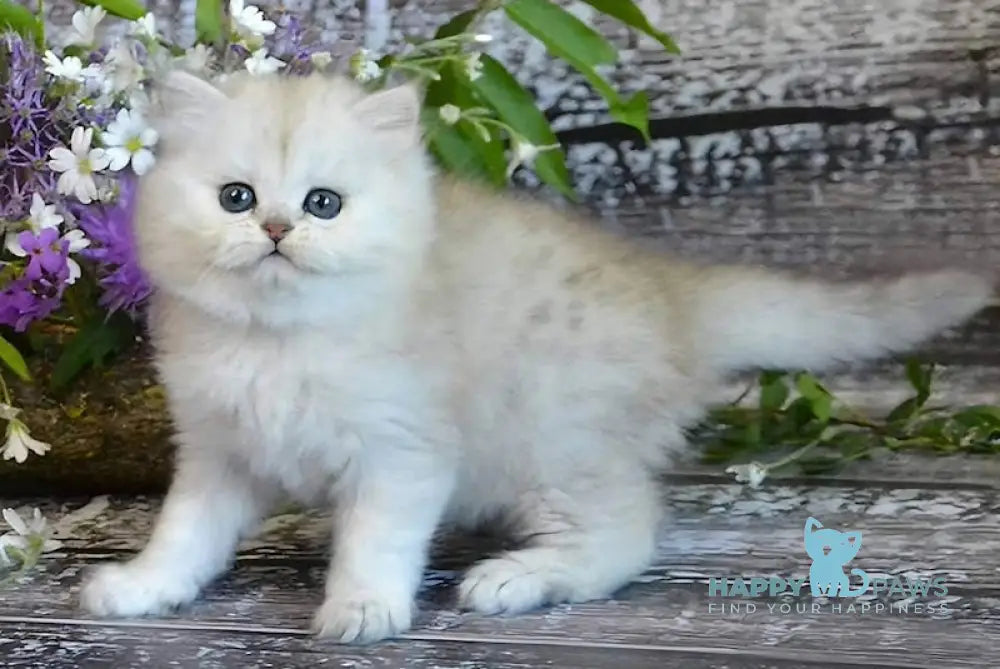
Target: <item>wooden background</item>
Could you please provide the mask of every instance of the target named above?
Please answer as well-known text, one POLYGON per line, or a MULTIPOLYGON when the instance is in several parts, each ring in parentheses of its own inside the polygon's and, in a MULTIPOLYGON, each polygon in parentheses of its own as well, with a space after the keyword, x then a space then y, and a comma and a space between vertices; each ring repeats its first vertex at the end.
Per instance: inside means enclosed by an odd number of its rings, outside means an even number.
MULTIPOLYGON (((607 225, 623 228, 651 243, 698 257, 802 268, 826 274, 841 274, 914 259, 997 264, 1000 249, 1000 0, 642 0, 640 4, 656 24, 674 35, 684 54, 671 58, 655 44, 605 20, 598 25, 622 51, 622 63, 609 74, 622 91, 647 90, 651 96, 653 142, 647 147, 632 130, 610 121, 603 103, 571 70, 547 57, 542 46, 496 13, 484 28, 497 38, 489 47, 539 98, 568 151, 574 184, 607 225)), ((302 13, 341 57, 365 43, 376 48, 399 44, 405 36, 428 35, 457 11, 473 6, 472 0, 373 0, 372 9, 389 6, 390 31, 365 30, 365 0, 302 0, 279 3, 260 1, 262 7, 282 6, 302 13)), ((927 351, 942 363, 1000 367, 998 310, 991 310, 958 333, 938 339, 927 351)), ((193 38, 193 0, 148 2, 164 32, 182 41, 193 38)), ((66 25, 75 5, 67 0, 48 3, 52 24, 66 25)), ((595 13, 581 2, 566 3, 585 20, 595 13)), ((531 174, 521 177, 522 185, 533 186, 531 174)))
MULTIPOLYGON (((401 640, 364 649, 334 647, 311 640, 304 631, 321 591, 327 518, 291 512, 268 520, 262 535, 244 544, 235 569, 188 609, 151 621, 97 622, 81 616, 75 605, 80 576, 92 563, 132 555, 146 536, 159 501, 132 497, 80 503, 34 499, 56 523, 64 549, 46 557, 35 580, 0 593, 0 665, 15 667, 145 666, 335 666, 521 669, 534 666, 599 667, 963 667, 993 666, 1000 641, 996 556, 1000 538, 997 458, 894 458, 855 464, 832 478, 770 480, 758 491, 735 483, 718 469, 693 466, 670 474, 664 507, 672 519, 650 570, 610 601, 555 607, 507 620, 457 612, 451 587, 461 568, 485 550, 481 544, 440 544, 426 577, 416 629, 401 640), (865 547, 857 563, 874 575, 943 576, 949 587, 948 613, 932 616, 710 615, 707 579, 732 573, 803 575, 809 570, 799 528, 806 514, 815 514, 830 527, 864 529, 865 547)), ((993 264, 1000 258, 1000 0, 647 0, 641 3, 657 24, 675 35, 685 55, 669 59, 652 45, 610 24, 602 27, 623 50, 624 62, 612 75, 623 89, 652 92, 655 141, 645 147, 631 131, 609 122, 601 102, 572 73, 545 58, 543 49, 500 19, 490 25, 494 51, 541 99, 569 153, 574 182, 606 225, 625 228, 645 241, 702 257, 808 268, 824 274, 847 273, 911 254, 993 264)), ((105 393, 93 393, 88 411, 101 427, 79 456, 61 450, 0 473, 0 506, 29 502, 11 496, 100 492, 160 492, 165 481, 167 422, 128 423, 136 398, 149 395, 144 376, 121 364, 107 381, 105 393), (65 472, 38 469, 43 462, 60 463, 65 472)), ((391 0, 391 31, 364 30, 364 6, 352 0, 285 3, 308 13, 340 54, 430 32, 469 0, 391 0)), ((1000 399, 1000 351, 996 312, 990 312, 930 347, 936 359, 951 362, 946 384, 965 401, 1000 399)), ((191 38, 193 0, 152 3, 164 32, 191 38)), ((853 377, 870 402, 894 404, 904 392, 879 369, 853 377)), ((53 23, 66 26, 74 7, 67 0, 47 1, 53 23)))

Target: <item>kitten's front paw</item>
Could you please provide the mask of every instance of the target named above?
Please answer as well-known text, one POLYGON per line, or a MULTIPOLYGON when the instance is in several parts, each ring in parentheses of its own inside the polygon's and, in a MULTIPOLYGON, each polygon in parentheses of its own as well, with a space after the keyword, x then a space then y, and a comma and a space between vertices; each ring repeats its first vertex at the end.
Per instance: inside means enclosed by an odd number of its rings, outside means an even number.
POLYGON ((365 644, 392 637, 410 628, 412 615, 412 602, 407 598, 390 598, 370 592, 357 591, 338 595, 328 595, 324 603, 314 617, 313 630, 318 636, 342 643, 352 643, 365 644))
POLYGON ((507 614, 521 613, 537 607, 547 600, 550 588, 546 578, 540 573, 524 563, 507 557, 498 557, 480 562, 471 567, 459 587, 459 603, 461 608, 489 615, 502 613, 507 614))
POLYGON ((179 605, 193 601, 199 592, 195 583, 164 571, 144 568, 133 563, 105 565, 98 567, 85 582, 81 590, 80 598, 81 606, 92 614, 104 617, 131 617, 163 613, 179 605))

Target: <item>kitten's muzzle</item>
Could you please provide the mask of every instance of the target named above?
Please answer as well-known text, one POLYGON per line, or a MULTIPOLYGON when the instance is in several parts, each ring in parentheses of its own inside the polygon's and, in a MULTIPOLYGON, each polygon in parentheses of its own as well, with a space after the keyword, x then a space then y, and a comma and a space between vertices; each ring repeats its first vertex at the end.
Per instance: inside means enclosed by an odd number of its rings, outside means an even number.
POLYGON ((288 233, 292 230, 292 225, 286 221, 278 221, 270 220, 265 222, 260 226, 267 236, 276 244, 286 237, 288 233))

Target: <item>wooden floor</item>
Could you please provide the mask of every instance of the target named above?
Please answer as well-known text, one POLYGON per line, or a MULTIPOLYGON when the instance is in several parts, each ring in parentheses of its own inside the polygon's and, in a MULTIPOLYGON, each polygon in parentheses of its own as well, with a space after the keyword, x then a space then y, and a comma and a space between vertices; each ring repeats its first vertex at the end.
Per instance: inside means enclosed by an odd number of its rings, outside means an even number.
POLYGON ((259 538, 244 544, 233 571, 211 587, 197 603, 161 620, 96 621, 76 610, 76 595, 82 572, 92 564, 130 556, 146 538, 159 500, 143 498, 103 498, 57 503, 50 500, 0 499, 2 506, 38 505, 53 518, 64 518, 58 530, 65 543, 61 551, 48 555, 32 578, 0 591, 0 667, 356 667, 623 668, 908 667, 988 667, 1000 648, 1000 495, 1000 463, 936 458, 862 464, 838 478, 816 481, 782 480, 753 491, 710 472, 690 471, 665 481, 665 503, 670 513, 653 567, 609 601, 560 606, 517 617, 494 618, 456 611, 453 601, 455 580, 465 566, 497 546, 495 539, 445 536, 439 543, 422 591, 416 627, 402 639, 363 648, 341 647, 312 639, 305 630, 323 592, 326 524, 322 515, 291 513, 268 519, 259 538), (808 576, 809 560, 803 549, 803 524, 812 515, 828 527, 863 531, 863 548, 848 568, 862 568, 871 576, 944 577, 947 597, 910 601, 899 595, 843 600, 840 614, 825 597, 814 600, 807 590, 796 597, 755 598, 756 612, 717 611, 737 601, 709 597, 708 579, 720 576, 808 576), (932 602, 934 613, 917 612, 916 601, 932 602), (875 612, 877 604, 892 605, 893 613, 875 612), (909 613, 894 610, 908 601, 909 613))

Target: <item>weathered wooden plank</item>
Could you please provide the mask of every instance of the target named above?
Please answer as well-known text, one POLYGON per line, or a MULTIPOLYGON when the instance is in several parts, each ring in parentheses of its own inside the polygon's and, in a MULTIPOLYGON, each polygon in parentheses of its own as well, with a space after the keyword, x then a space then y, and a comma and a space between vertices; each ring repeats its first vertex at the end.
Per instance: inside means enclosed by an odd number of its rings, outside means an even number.
MULTIPOLYGON (((683 111, 728 110, 779 106, 803 102, 848 107, 862 104, 919 105, 931 111, 972 110, 996 83, 982 77, 996 71, 998 60, 988 48, 996 43, 1000 28, 996 1, 958 0, 943 4, 934 0, 894 0, 878 3, 850 0, 831 4, 809 0, 710 0, 647 0, 640 3, 653 20, 673 34, 684 52, 680 58, 667 56, 646 38, 639 39, 612 21, 600 20, 599 28, 625 50, 626 63, 611 75, 625 90, 649 89, 656 115, 673 115, 683 111)), ((484 26, 499 38, 492 51, 515 68, 520 79, 538 87, 546 105, 562 116, 559 125, 570 127, 588 126, 606 119, 594 95, 562 66, 554 67, 539 47, 499 16, 484 26)), ((406 32, 425 34, 458 7, 472 3, 416 1, 402 4, 395 23, 406 32)), ((577 3, 569 3, 580 16, 592 20, 595 14, 577 3)))
MULTIPOLYGON (((898 483, 890 487, 870 488, 776 485, 753 489, 733 483, 700 483, 665 486, 664 503, 667 516, 663 523, 657 559, 665 564, 686 556, 696 562, 731 551, 736 559, 743 559, 760 537, 754 528, 766 528, 765 536, 780 537, 787 544, 773 550, 794 550, 797 557, 805 558, 796 542, 808 513, 834 524, 864 523, 873 532, 890 532, 894 538, 876 546, 866 547, 865 558, 895 560, 894 545, 906 541, 908 531, 918 535, 923 549, 911 558, 922 561, 921 569, 931 569, 936 558, 945 557, 957 539, 949 534, 956 522, 987 544, 1000 526, 1000 492, 978 487, 931 490, 898 483), (940 538, 924 537, 931 528, 942 530, 940 538), (689 537, 693 541, 700 535, 705 535, 691 546, 676 537, 689 537), (801 522, 788 514, 802 514, 801 522)), ((0 497, 0 506, 36 505, 52 518, 66 518, 55 526, 55 536, 65 542, 65 551, 89 554, 136 550, 144 544, 161 501, 158 497, 101 498, 81 512, 81 502, 58 502, 46 499, 20 500, 0 497)), ((284 547, 292 546, 299 560, 321 560, 325 554, 329 524, 326 515, 319 510, 304 511, 291 507, 265 522, 256 537, 243 543, 247 560, 277 557, 284 547)), ((446 543, 444 553, 468 551, 469 542, 446 543)), ((770 556, 766 545, 753 550, 755 555, 770 556)), ((481 544, 481 537, 471 539, 481 544)))
MULTIPOLYGON (((734 652, 749 648, 786 654, 791 653, 884 666, 908 662, 955 666, 981 666, 1000 642, 997 614, 1000 592, 995 554, 1000 543, 1000 499, 995 491, 970 490, 930 491, 915 489, 865 490, 782 487, 752 490, 732 485, 699 485, 668 489, 666 504, 674 517, 667 522, 654 567, 609 601, 556 607, 513 618, 487 618, 454 610, 452 589, 460 570, 484 551, 484 543, 468 540, 442 544, 427 575, 414 639, 430 633, 441 639, 487 638, 512 643, 567 643, 572 640, 646 647, 711 647, 734 652), (757 601, 758 611, 731 615, 709 610, 708 579, 720 576, 806 576, 809 562, 802 548, 802 525, 807 515, 817 516, 826 526, 864 531, 863 551, 849 566, 863 568, 872 576, 941 576, 949 589, 946 611, 899 614, 832 613, 829 605, 814 613, 809 595, 757 601), (851 638, 851 646, 828 656, 831 638, 851 638), (789 604, 789 612, 767 611, 767 603, 789 604)), ((153 624, 194 625, 227 624, 266 633, 268 629, 304 630, 322 595, 326 525, 323 514, 289 515, 270 520, 268 533, 246 544, 236 568, 208 590, 199 602, 153 624)), ((66 551, 45 561, 45 571, 12 590, 0 592, 0 627, 19 618, 82 619, 75 607, 75 591, 83 568, 94 561, 118 557, 142 544, 151 521, 153 506, 141 500, 115 503, 107 515, 81 522, 66 535, 66 551)), ((862 598, 871 607, 903 599, 884 594, 862 598)))
MULTIPOLYGON (((709 647, 698 650, 669 647, 636 647, 599 643, 540 643, 529 640, 499 643, 491 639, 446 640, 430 634, 418 639, 388 642, 366 647, 342 647, 316 641, 292 630, 269 633, 205 630, 111 626, 81 626, 33 620, 29 622, 6 623, 0 631, 0 649, 5 667, 57 669, 98 666, 129 667, 197 666, 201 669, 221 669, 275 667, 290 669, 329 666, 380 669, 522 669, 529 667, 562 667, 576 669, 605 669, 613 665, 639 669, 660 669, 665 666, 681 666, 692 669, 787 669, 816 666, 852 666, 838 661, 835 654, 805 659, 779 651, 757 650, 733 651, 709 647)), ((883 665, 921 668, 928 665, 883 665)))
MULTIPOLYGON (((513 617, 487 617, 455 611, 450 597, 451 579, 429 585, 423 596, 415 628, 401 639, 447 641, 488 640, 493 643, 547 645, 598 645, 696 651, 709 647, 734 655, 752 648, 764 657, 787 658, 799 653, 834 664, 834 660, 877 666, 906 666, 906 662, 950 667, 981 666, 1000 640, 997 624, 998 595, 956 590, 943 603, 935 600, 933 613, 911 607, 900 612, 901 597, 890 600, 867 597, 835 609, 832 603, 804 595, 754 599, 755 609, 730 609, 738 600, 706 598, 707 585, 666 584, 652 574, 620 591, 612 600, 556 607, 513 617), (828 655, 830 638, 852 638, 852 647, 828 655), (886 607, 876 613, 876 604, 886 607)), ((322 573, 318 567, 242 566, 209 589, 204 598, 178 615, 125 621, 92 621, 64 608, 52 608, 44 597, 32 607, 5 608, 0 615, 0 630, 24 620, 83 626, 98 625, 186 630, 225 629, 257 635, 306 636, 312 610, 321 603, 322 573)), ((752 572, 766 578, 782 571, 752 572)))
MULTIPOLYGON (((913 255, 917 251, 975 258, 981 252, 994 259, 1000 246, 1000 199, 994 187, 1000 177, 1000 158, 993 155, 936 148, 927 158, 882 165, 868 157, 851 167, 830 173, 824 165, 778 167, 766 183, 725 194, 727 187, 707 185, 703 192, 675 201, 668 183, 671 160, 678 148, 675 141, 654 142, 650 156, 630 153, 626 162, 635 166, 624 172, 615 161, 599 159, 590 193, 603 186, 606 198, 596 205, 608 220, 635 234, 660 237, 677 251, 788 265, 808 266, 817 262, 851 268, 891 260, 894 253, 913 255)), ((593 165, 582 157, 575 163, 593 165)), ((732 156, 732 168, 742 159, 732 156)), ((718 155, 716 165, 728 158, 718 155)))

